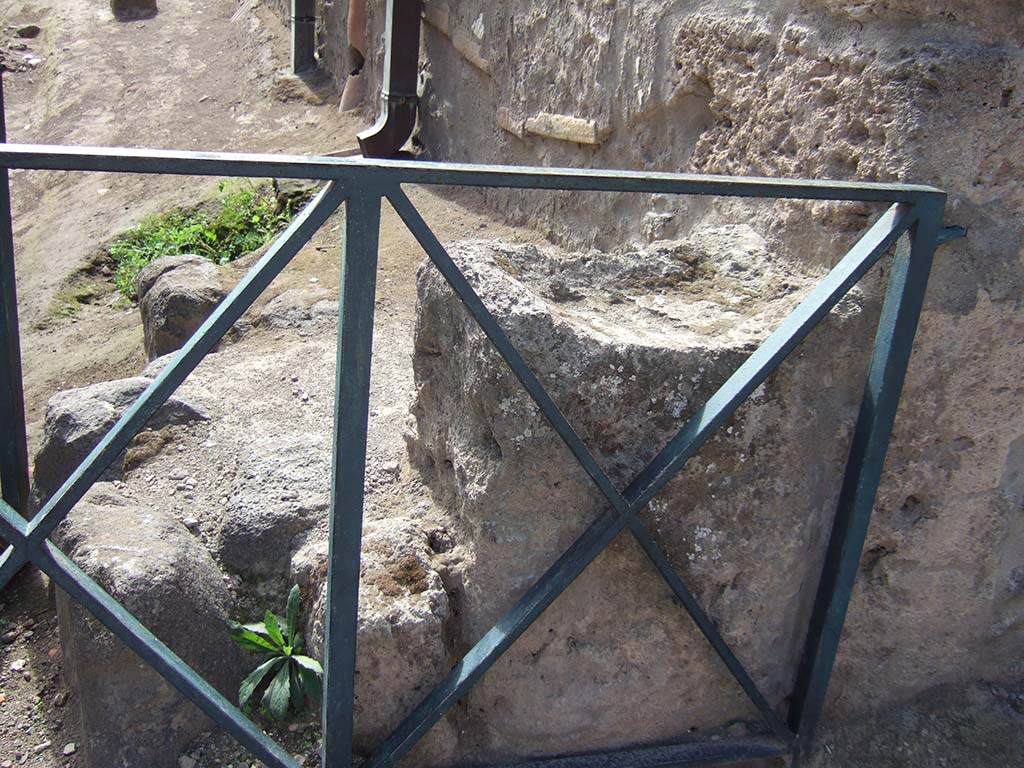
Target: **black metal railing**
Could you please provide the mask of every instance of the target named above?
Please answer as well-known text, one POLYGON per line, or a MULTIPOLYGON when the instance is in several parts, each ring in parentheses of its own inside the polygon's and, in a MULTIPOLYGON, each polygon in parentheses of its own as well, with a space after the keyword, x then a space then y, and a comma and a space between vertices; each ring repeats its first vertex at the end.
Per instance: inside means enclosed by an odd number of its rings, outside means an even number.
POLYGON ((760 713, 771 736, 708 741, 543 759, 534 763, 569 768, 614 764, 622 767, 720 762, 790 754, 801 760, 820 717, 911 351, 934 251, 948 232, 941 229, 946 194, 924 186, 540 168, 504 167, 333 158, 0 144, 0 285, 4 310, 0 323, 0 464, 3 498, 0 504, 0 536, 9 543, 0 558, 0 588, 27 562, 39 568, 173 685, 268 766, 296 768, 295 760, 171 651, 51 542, 51 533, 152 416, 333 212, 345 205, 345 234, 342 252, 327 608, 324 649, 323 766, 351 766, 360 552, 374 299, 381 203, 387 198, 608 503, 607 509, 452 669, 363 764, 368 768, 385 768, 404 756, 622 530, 628 529, 760 713), (649 193, 885 203, 890 205, 779 327, 685 423, 657 456, 625 489, 616 488, 401 188, 408 183, 530 189, 649 193), (319 179, 328 182, 32 519, 23 519, 28 481, 7 168, 79 171, 319 179), (895 245, 895 253, 831 535, 789 709, 783 714, 770 704, 642 522, 640 512, 883 255, 895 245))

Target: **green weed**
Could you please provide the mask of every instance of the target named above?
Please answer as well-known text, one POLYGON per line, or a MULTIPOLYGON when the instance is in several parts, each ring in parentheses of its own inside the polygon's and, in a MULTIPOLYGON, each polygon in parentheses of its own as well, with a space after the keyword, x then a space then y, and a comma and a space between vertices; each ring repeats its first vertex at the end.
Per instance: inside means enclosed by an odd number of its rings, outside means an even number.
POLYGON ((300 603, 300 589, 296 583, 288 595, 285 620, 268 610, 263 621, 244 625, 229 621, 229 629, 232 639, 243 648, 261 654, 265 659, 241 683, 239 691, 239 706, 244 710, 248 710, 250 699, 261 685, 265 685, 262 700, 263 710, 273 718, 279 720, 285 717, 290 706, 298 712, 308 702, 318 702, 321 696, 321 678, 324 671, 315 659, 301 654, 304 643, 302 634, 298 630, 300 603))
POLYGON ((154 259, 165 255, 192 254, 203 256, 218 264, 226 264, 264 245, 285 228, 292 217, 294 207, 303 201, 289 202, 280 207, 271 187, 250 182, 238 183, 221 182, 218 188, 220 195, 218 203, 189 210, 177 209, 148 217, 108 246, 108 251, 115 264, 115 283, 120 293, 131 299, 135 299, 135 279, 139 272, 154 259))

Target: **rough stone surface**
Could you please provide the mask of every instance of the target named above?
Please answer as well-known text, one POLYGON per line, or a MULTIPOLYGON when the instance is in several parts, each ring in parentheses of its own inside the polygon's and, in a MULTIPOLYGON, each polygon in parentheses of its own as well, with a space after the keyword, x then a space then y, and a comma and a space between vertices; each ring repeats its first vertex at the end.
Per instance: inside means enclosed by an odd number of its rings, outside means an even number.
POLYGON ((158 11, 157 0, 110 0, 110 8, 114 15, 118 20, 125 21, 150 18, 154 16, 158 11))
POLYGON ((232 571, 250 577, 266 576, 281 572, 287 564, 293 537, 311 528, 326 515, 328 500, 326 496, 313 497, 290 490, 274 494, 270 489, 242 489, 228 499, 214 547, 219 562, 232 571))
MULTIPOLYGON (((376 746, 429 691, 448 669, 448 654, 445 641, 450 609, 447 595, 433 562, 427 534, 418 523, 408 518, 396 517, 367 524, 363 533, 357 646, 356 749, 365 752, 376 746)), ((316 598, 305 630, 311 653, 323 654, 323 621, 326 596, 326 542, 321 540, 297 552, 292 562, 293 577, 316 598)), ((456 735, 446 720, 434 727, 417 751, 417 759, 432 765, 451 757, 456 735)))
POLYGON ((337 322, 338 304, 337 300, 331 292, 322 288, 313 288, 309 289, 295 288, 287 290, 270 300, 260 312, 259 322, 263 325, 275 328, 296 327, 312 322, 337 322))
MULTIPOLYGON (((138 504, 101 483, 79 504, 57 533, 58 544, 81 568, 181 657, 228 697, 233 697, 245 663, 224 630, 231 598, 220 571, 206 550, 181 524, 155 506, 138 504)), ((65 665, 81 716, 85 764, 129 768, 142 765, 174 768, 179 751, 211 723, 141 660, 58 589, 57 603, 65 665)))
MULTIPOLYGON (((805 293, 815 276, 778 257, 746 226, 728 226, 618 255, 473 241, 452 245, 450 252, 572 424, 619 487, 625 486, 805 293)), ((787 695, 808 606, 801 589, 821 554, 823 527, 819 512, 835 503, 844 457, 844 438, 853 423, 862 359, 847 334, 864 323, 862 308, 855 293, 805 345, 800 356, 766 383, 689 468, 656 499, 645 519, 774 703, 787 695), (842 361, 825 388, 808 375, 832 356, 842 361)), ((598 493, 434 269, 419 272, 419 308, 415 356, 417 433, 410 438, 413 459, 454 519, 458 558, 449 575, 459 603, 457 646, 466 648, 480 637, 603 510, 598 493)), ((744 699, 634 544, 623 539, 598 560, 493 669, 468 699, 488 753, 524 756, 680 737, 691 728, 725 725, 734 717, 751 717, 744 699)))
POLYGON ((142 317, 146 352, 150 360, 180 348, 217 306, 227 293, 221 285, 221 274, 217 266, 207 259, 194 255, 163 256, 145 267, 136 278, 136 292, 142 317))
MULTIPOLYGON (((43 442, 35 458, 33 479, 36 490, 44 499, 50 496, 75 469, 151 382, 150 378, 139 377, 103 382, 85 387, 59 392, 48 401, 45 415, 43 442)), ((148 425, 152 429, 160 429, 172 424, 181 424, 207 418, 204 411, 176 397, 172 396, 157 412, 148 425)), ((120 459, 112 465, 107 477, 120 476, 120 459)))

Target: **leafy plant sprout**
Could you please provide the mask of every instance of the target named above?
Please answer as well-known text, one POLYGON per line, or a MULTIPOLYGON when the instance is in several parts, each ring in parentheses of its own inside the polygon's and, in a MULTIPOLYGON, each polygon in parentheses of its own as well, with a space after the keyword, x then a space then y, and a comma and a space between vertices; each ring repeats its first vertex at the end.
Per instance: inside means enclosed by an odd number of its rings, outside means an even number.
POLYGON ((247 180, 242 182, 219 182, 219 201, 215 204, 202 205, 190 210, 176 209, 148 217, 112 242, 107 249, 115 265, 115 282, 119 291, 129 299, 135 299, 135 278, 146 265, 162 255, 196 254, 223 265, 263 246, 287 226, 294 214, 294 207, 304 204, 304 198, 279 203, 268 184, 257 185, 247 180))
POLYGON ((263 621, 249 624, 229 623, 230 636, 241 648, 261 654, 267 658, 242 681, 239 690, 239 707, 248 713, 250 700, 258 689, 265 684, 262 697, 262 709, 272 718, 278 720, 285 718, 290 707, 297 712, 302 710, 307 702, 318 703, 322 695, 321 682, 323 671, 319 662, 308 656, 302 655, 304 640, 298 629, 300 606, 300 590, 297 584, 292 587, 287 598, 286 620, 267 610, 263 621))

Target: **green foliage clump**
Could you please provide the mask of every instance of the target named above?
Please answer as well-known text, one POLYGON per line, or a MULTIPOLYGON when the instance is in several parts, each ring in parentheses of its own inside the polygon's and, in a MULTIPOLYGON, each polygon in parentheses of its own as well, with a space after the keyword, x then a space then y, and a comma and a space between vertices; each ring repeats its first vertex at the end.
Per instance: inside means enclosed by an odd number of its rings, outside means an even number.
POLYGON ((279 720, 285 717, 290 706, 295 711, 301 711, 307 702, 318 702, 321 697, 322 666, 315 659, 301 654, 304 642, 302 634, 298 630, 300 591, 296 583, 287 598, 286 621, 267 609, 264 621, 250 624, 229 623, 229 631, 233 640, 243 648, 263 655, 266 659, 242 681, 239 690, 239 707, 248 712, 250 698, 265 683, 261 707, 271 717, 279 720))
POLYGON ((115 264, 115 280, 118 290, 128 298, 135 298, 135 279, 139 272, 154 259, 165 255, 194 254, 203 256, 219 264, 225 264, 264 245, 282 230, 293 216, 292 203, 280 207, 269 185, 257 186, 251 182, 236 184, 220 183, 220 202, 213 206, 203 206, 190 210, 178 209, 149 217, 110 244, 108 251, 115 264))

